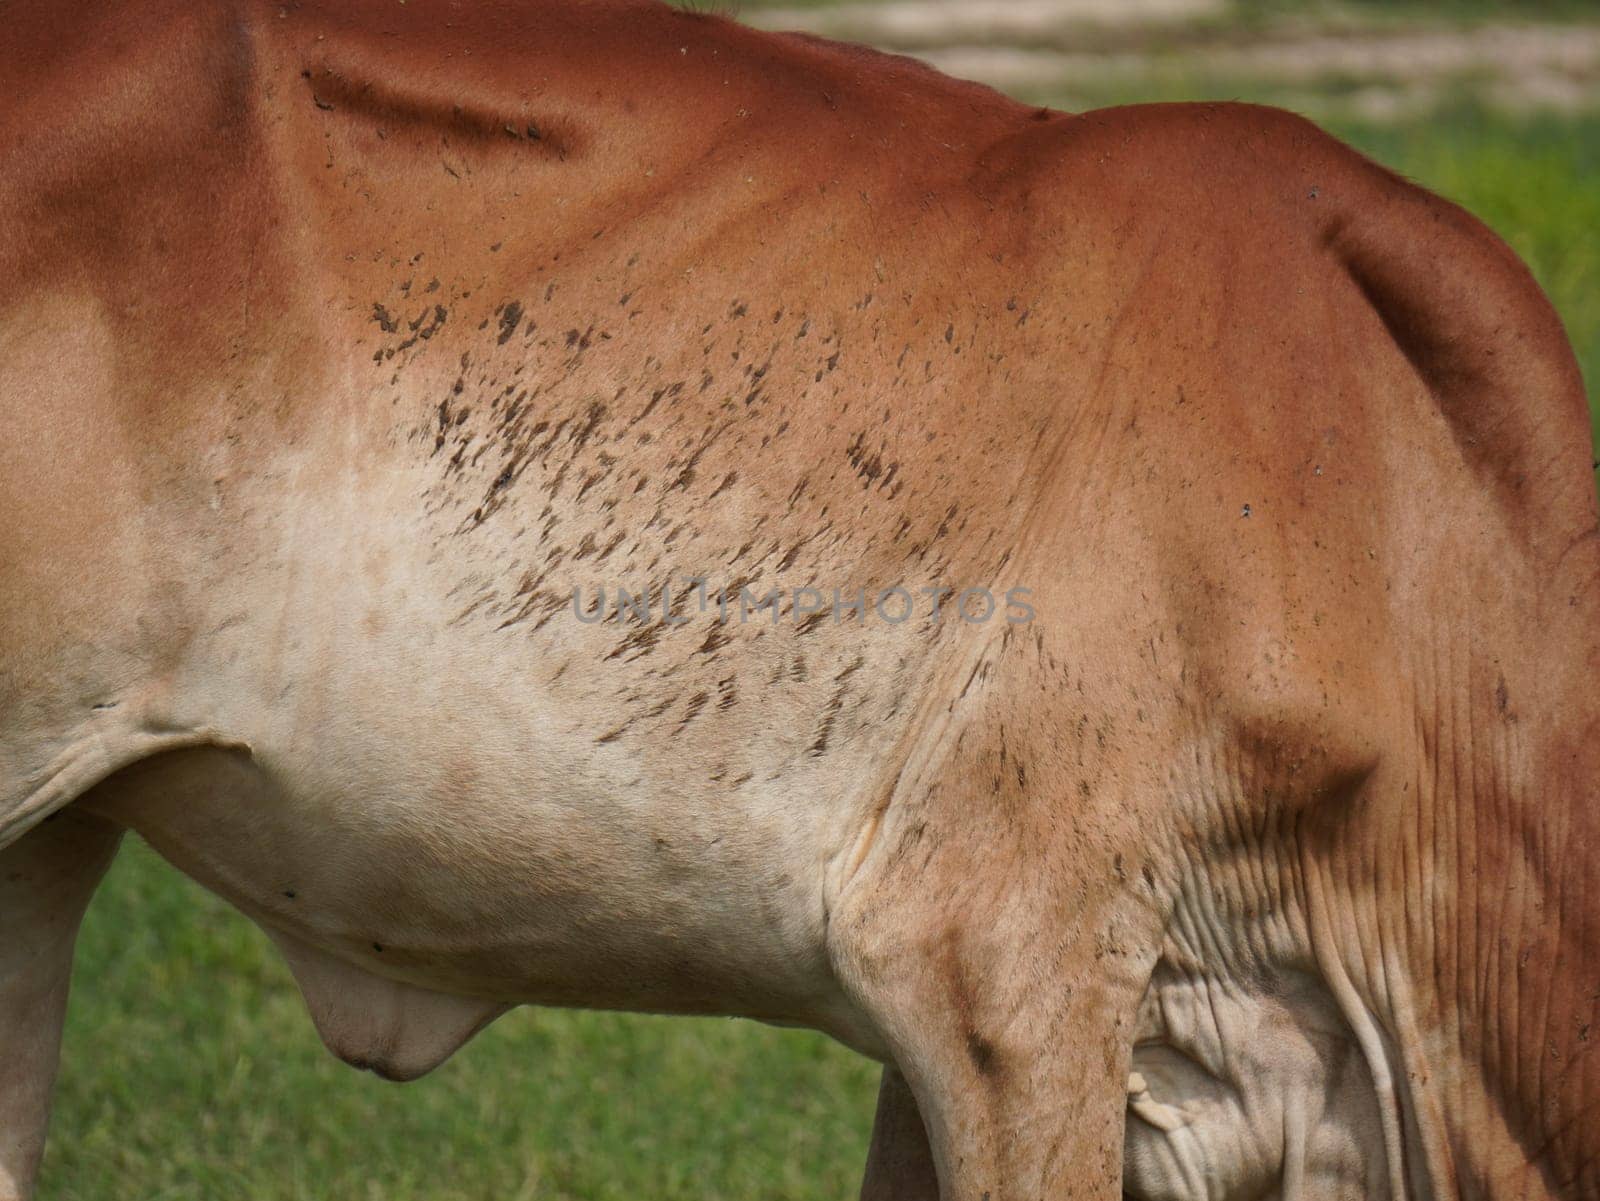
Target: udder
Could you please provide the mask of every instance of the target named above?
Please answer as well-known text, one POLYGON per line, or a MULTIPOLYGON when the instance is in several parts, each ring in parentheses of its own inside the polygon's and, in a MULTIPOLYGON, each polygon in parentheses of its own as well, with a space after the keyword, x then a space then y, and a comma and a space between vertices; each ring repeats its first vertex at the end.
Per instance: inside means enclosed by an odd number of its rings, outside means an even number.
MULTIPOLYGON (((267 932, 286 959, 322 1040, 341 1060, 393 1080, 411 1080, 431 1070, 513 1004, 494 993, 494 980, 472 988, 471 973, 442 956, 437 981, 430 978, 431 956, 418 954, 419 930, 439 916, 416 898, 416 873, 408 871, 407 855, 387 856, 334 821, 323 827, 286 821, 283 797, 245 751, 205 748, 155 757, 135 765, 87 793, 77 805, 134 829, 180 869, 237 906, 267 932)), ((474 948, 462 941, 457 953, 470 959, 474 948)))
POLYGON ((331 1052, 350 1065, 395 1081, 408 1081, 429 1073, 511 1005, 448 995, 379 976, 284 934, 269 931, 289 964, 320 1037, 331 1052))

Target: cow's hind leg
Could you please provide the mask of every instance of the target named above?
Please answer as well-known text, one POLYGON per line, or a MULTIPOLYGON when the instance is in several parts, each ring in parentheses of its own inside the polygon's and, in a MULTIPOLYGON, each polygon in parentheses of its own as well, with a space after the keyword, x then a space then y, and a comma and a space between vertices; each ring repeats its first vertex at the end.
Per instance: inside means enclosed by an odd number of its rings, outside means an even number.
POLYGON ((898 1070, 892 1066, 884 1068, 860 1201, 939 1201, 939 1187, 931 1150, 922 1118, 913 1094, 898 1070))
POLYGON ((121 832, 120 827, 70 808, 61 811, 0 852, 0 1201, 20 1201, 30 1196, 43 1147, 68 992, 73 946, 80 921, 95 887, 113 857, 121 832))
MULTIPOLYGON (((1073 1197, 1085 1201, 1112 1201, 1121 1195, 1121 1157, 1128 1074, 1138 1003, 1150 967, 1140 948, 1151 936, 1117 901, 1115 869, 1099 880, 1089 865, 1075 874, 1033 865, 1019 849, 989 866, 973 862, 970 853, 982 840, 947 837, 934 841, 926 830, 895 842, 884 863, 864 868, 836 913, 831 934, 841 975, 882 1031, 921 1114, 943 1201, 1016 1201, 1073 1197)), ((899 1197, 877 1170, 908 1144, 909 1102, 890 1093, 883 1101, 866 1197, 899 1197)))
MULTIPOLYGON (((944 1201, 1113 1201, 1120 1197, 1127 1085, 1139 1007, 1158 953, 1165 917, 1143 844, 1144 828, 1128 817, 1147 783, 1131 772, 1100 789, 1061 788, 1057 753, 1045 733, 1025 739, 1028 722, 991 720, 934 728, 943 754, 900 773, 877 822, 866 827, 855 857, 843 860, 829 915, 829 946, 836 970, 916 1099, 944 1201)), ((1027 693, 994 671, 998 700, 1027 693)))

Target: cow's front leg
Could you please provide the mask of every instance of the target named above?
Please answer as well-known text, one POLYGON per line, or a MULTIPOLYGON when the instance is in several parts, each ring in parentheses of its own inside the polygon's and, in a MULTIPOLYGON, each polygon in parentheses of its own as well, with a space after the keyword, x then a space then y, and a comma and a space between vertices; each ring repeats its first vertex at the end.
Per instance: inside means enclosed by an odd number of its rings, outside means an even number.
POLYGON ((939 1201, 939 1188, 931 1150, 916 1100, 904 1078, 896 1068, 889 1066, 883 1072, 865 1175, 861 1192, 861 1201, 939 1201))
POLYGON ((60 1045, 76 931, 89 899, 111 860, 121 834, 120 828, 90 815, 66 809, 0 852, 0 1201, 21 1201, 30 1196, 42 1151, 60 1045))

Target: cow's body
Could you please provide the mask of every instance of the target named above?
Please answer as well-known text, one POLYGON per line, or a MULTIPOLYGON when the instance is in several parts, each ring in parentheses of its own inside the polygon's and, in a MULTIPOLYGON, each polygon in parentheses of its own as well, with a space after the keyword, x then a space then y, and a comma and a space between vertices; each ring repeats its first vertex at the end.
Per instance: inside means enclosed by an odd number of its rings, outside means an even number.
POLYGON ((904 62, 649 7, 388 4, 180 7, 10 12, 0 124, 0 412, 0 838, 0 1040, 23 1049, 0 1067, 0 1198, 26 1191, 41 1134, 73 925, 123 825, 263 924, 287 954, 325 1039, 345 1058, 397 1077, 425 1071, 507 1005, 534 1002, 741 1015, 817 1026, 889 1064, 868 1188, 914 1196, 938 1171, 950 1197, 1116 1196, 1123 1171, 1135 1197, 1595 1195, 1594 1066, 1581 1058, 1596 1005, 1594 815, 1597 553, 1582 390, 1558 323, 1514 258, 1477 225, 1283 114, 1222 106, 1047 114, 904 62), (986 588, 999 602, 988 621, 932 620, 928 595, 898 624, 870 607, 891 586, 986 588), (820 590, 822 613, 739 616, 739 587, 820 590), (650 592, 651 619, 580 620, 598 586, 650 592), (730 615, 701 612, 685 576, 727 592, 730 615), (868 613, 830 612, 865 588, 868 613))

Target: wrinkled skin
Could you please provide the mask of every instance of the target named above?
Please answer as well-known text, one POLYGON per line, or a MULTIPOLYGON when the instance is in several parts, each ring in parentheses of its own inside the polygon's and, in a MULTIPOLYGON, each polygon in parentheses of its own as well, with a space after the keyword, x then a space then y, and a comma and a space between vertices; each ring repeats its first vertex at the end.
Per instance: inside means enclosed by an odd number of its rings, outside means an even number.
POLYGON ((1074 116, 1030 109, 898 59, 632 3, 138 3, 9 5, 0 63, 0 411, 0 1198, 27 1197, 42 1144, 75 923, 125 827, 261 924, 286 954, 325 1041, 348 1061, 400 1079, 425 1072, 506 1007, 527 1002, 745 1016, 817 1027, 887 1064, 864 1194, 876 1198, 1596 1197, 1597 814, 1600 555, 1582 386, 1558 321, 1515 257, 1478 224, 1283 113, 1232 105, 1131 108, 1074 116), (689 574, 730 589, 1030 588, 1033 621, 833 618, 581 622, 572 588, 659 589, 689 574))

